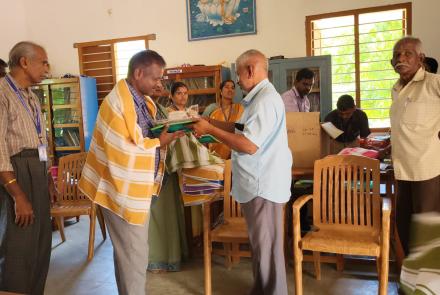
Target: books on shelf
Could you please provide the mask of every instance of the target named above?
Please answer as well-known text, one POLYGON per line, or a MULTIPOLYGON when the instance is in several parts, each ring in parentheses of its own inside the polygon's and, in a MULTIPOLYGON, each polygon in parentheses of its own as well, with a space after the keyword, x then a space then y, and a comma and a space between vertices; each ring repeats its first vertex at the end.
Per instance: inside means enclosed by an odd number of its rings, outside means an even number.
POLYGON ((80 145, 80 141, 78 132, 71 130, 67 130, 71 132, 71 136, 73 137, 73 141, 75 146, 79 146, 80 145))
POLYGON ((70 129, 64 129, 63 135, 63 139, 65 144, 64 146, 80 146, 80 144, 79 135, 77 131, 70 129))
POLYGON ((63 132, 63 137, 62 135, 63 141, 61 145, 62 146, 73 146, 74 144, 73 145, 73 140, 69 133, 67 131, 63 132))

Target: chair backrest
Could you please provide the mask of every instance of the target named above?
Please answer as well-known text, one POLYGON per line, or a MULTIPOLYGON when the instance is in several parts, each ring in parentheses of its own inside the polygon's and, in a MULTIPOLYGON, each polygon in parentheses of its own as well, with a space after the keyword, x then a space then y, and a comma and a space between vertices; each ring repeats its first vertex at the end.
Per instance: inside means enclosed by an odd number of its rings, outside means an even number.
POLYGON ((239 217, 243 217, 240 204, 237 202, 235 200, 231 194, 232 175, 231 166, 231 160, 226 160, 225 162, 224 175, 224 192, 223 190, 224 198, 224 217, 227 218, 239 217))
POLYGON ((88 198, 78 189, 78 182, 81 176, 83 167, 85 163, 87 154, 86 152, 81 152, 64 156, 59 159, 58 171, 57 188, 59 193, 57 203, 85 203, 90 202, 88 198))
POLYGON ((379 161, 374 159, 358 156, 345 155, 343 156, 330 156, 320 160, 315 161, 314 170, 314 179, 313 212, 314 224, 317 228, 337 225, 341 228, 345 227, 375 231, 380 229, 380 210, 381 200, 379 191, 380 183, 380 176, 379 161))

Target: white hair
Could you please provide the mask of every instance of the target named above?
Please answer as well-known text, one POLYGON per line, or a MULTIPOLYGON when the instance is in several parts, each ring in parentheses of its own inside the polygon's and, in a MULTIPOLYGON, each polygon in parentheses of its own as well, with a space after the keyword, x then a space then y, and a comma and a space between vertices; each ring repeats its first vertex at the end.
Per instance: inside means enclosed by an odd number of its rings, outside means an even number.
POLYGON ((401 46, 405 44, 410 43, 414 44, 416 46, 416 50, 417 54, 419 54, 423 53, 422 42, 419 38, 411 36, 405 36, 397 41, 394 46, 393 48, 393 52, 395 51, 401 46))
POLYGON ((246 65, 251 58, 256 57, 266 61, 264 64, 264 70, 267 71, 268 69, 268 61, 264 54, 263 53, 259 51, 254 49, 250 49, 241 54, 236 60, 237 69, 239 66, 246 65))

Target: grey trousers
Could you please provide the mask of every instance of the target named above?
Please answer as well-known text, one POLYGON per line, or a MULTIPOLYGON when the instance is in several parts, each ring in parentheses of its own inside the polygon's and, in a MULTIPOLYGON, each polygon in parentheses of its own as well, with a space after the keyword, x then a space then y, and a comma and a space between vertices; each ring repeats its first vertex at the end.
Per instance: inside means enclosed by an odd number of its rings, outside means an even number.
POLYGON ((288 295, 287 290, 286 273, 283 246, 283 204, 275 203, 257 196, 256 198, 246 203, 241 204, 247 224, 252 254, 254 284, 249 294, 254 295, 288 295))
POLYGON ((146 295, 146 268, 148 264, 148 230, 149 216, 145 225, 139 226, 130 224, 106 208, 101 207, 111 240, 113 245, 114 253, 114 259, 115 275, 119 295, 146 295))
POLYGON ((43 294, 50 261, 52 235, 50 215, 50 204, 46 164, 39 161, 38 150, 25 150, 11 158, 11 160, 18 183, 30 201, 35 216, 34 223, 23 229, 15 224, 15 217, 14 202, 2 186, 0 192, 1 211, 0 216, 0 235, 1 239, 0 254, 0 290, 5 291, 37 295, 43 294))
POLYGON ((396 210, 396 223, 400 240, 405 253, 407 256, 409 253, 411 217, 413 213, 436 212, 440 212, 440 175, 432 179, 423 181, 409 181, 397 180, 397 187, 396 210))

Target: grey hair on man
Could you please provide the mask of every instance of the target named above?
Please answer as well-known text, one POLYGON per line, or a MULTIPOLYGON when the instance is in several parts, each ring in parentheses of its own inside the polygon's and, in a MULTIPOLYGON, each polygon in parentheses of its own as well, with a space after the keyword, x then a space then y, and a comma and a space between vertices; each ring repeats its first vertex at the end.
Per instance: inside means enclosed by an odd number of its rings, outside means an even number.
POLYGON ((17 43, 11 50, 9 54, 9 67, 11 70, 16 67, 20 67, 20 61, 22 57, 29 58, 30 58, 34 57, 36 50, 39 49, 45 50, 42 46, 30 41, 24 41, 17 43))
POLYGON ((404 44, 411 43, 415 45, 417 54, 423 54, 422 42, 419 38, 411 36, 405 36, 397 41, 394 46, 393 48, 393 52, 394 51, 404 44))
POLYGON ((268 70, 268 61, 265 55, 261 52, 255 49, 250 49, 241 54, 236 60, 237 69, 240 66, 246 66, 250 64, 262 65, 264 71, 267 72, 268 70), (256 60, 260 62, 256 63, 255 62, 256 60))

